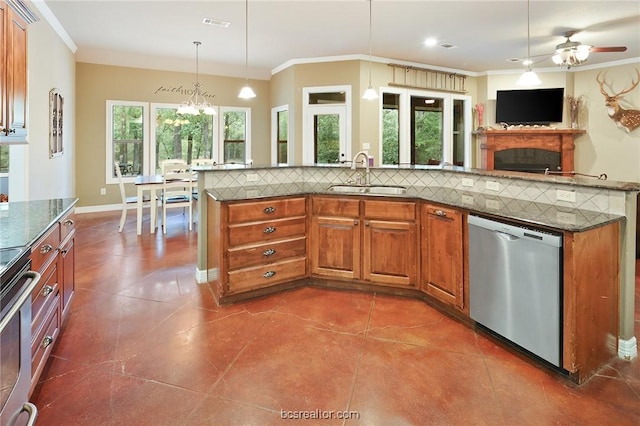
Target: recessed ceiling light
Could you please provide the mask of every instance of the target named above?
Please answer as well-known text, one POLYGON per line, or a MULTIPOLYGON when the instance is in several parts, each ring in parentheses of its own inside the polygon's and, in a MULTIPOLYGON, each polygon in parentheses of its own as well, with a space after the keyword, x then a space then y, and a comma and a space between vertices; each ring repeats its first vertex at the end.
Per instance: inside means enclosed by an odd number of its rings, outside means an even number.
POLYGON ((213 18, 209 18, 205 17, 202 22, 203 24, 216 26, 225 28, 229 27, 231 23, 229 21, 225 21, 220 19, 213 18))
POLYGON ((523 60, 520 58, 510 58, 505 61, 509 62, 520 62, 523 60))
POLYGON ((457 47, 457 46, 452 44, 446 43, 444 43, 439 46, 446 49, 458 48, 457 47))
POLYGON ((437 44, 437 40, 434 38, 428 38, 424 41, 424 45, 428 47, 434 46, 437 44))

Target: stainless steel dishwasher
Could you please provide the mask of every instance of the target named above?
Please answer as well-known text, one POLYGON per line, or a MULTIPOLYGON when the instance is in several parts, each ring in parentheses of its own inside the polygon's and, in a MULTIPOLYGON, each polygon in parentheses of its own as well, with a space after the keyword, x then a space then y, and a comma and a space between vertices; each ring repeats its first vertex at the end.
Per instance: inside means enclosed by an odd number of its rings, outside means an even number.
POLYGON ((561 276, 562 234, 515 226, 471 215, 468 218, 470 316, 473 320, 554 365, 561 367, 561 306, 562 281, 561 276))

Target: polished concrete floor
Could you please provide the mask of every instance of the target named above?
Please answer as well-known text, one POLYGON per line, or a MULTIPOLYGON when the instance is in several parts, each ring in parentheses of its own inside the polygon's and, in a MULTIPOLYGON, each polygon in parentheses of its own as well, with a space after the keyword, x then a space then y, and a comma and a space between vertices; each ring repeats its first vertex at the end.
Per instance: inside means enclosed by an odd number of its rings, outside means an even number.
MULTIPOLYGON (((135 217, 131 212, 123 233, 117 233, 119 213, 79 214, 77 220, 76 249, 76 294, 62 334, 54 348, 51 359, 31 399, 38 407, 40 425, 269 425, 273 424, 336 425, 640 425, 640 360, 626 361, 617 359, 580 387, 559 375, 543 369, 423 303, 402 298, 354 292, 305 288, 227 307, 217 307, 208 286, 194 283, 197 232, 188 232, 180 211, 169 217, 168 233, 135 235, 135 217)), ((640 335, 640 279, 636 278, 636 336, 640 335)))

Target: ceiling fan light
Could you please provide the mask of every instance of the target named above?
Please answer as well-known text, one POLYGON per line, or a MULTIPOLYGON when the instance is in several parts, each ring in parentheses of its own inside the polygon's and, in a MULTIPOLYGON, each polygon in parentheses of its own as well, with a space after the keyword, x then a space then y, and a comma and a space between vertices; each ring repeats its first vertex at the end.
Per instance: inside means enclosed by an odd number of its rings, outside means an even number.
POLYGON ((575 53, 576 58, 580 61, 584 61, 588 58, 590 51, 591 46, 584 45, 580 45, 582 46, 579 46, 575 53))
POLYGON ((551 57, 553 58, 551 58, 555 65, 561 65, 563 62, 562 56, 558 53, 556 53, 556 54, 551 57))
POLYGON ((541 81, 537 75, 533 70, 529 68, 521 75, 516 84, 520 86, 525 86, 527 87, 540 85, 541 81))
POLYGON ((252 89, 247 83, 241 90, 238 96, 239 98, 244 99, 249 99, 257 97, 255 93, 252 89))

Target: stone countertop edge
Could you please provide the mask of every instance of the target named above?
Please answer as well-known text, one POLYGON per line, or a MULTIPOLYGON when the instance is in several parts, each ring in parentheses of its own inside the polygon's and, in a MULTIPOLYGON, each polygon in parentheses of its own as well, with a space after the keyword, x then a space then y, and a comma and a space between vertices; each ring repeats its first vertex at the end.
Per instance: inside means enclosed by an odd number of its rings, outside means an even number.
POLYGON ((60 198, 58 199, 41 200, 17 202, 0 203, 0 249, 14 247, 30 247, 49 229, 73 208, 80 201, 76 198, 60 198))
POLYGON ((325 183, 289 183, 281 184, 218 188, 207 188, 206 190, 215 200, 223 202, 301 195, 323 195, 380 198, 417 199, 441 204, 466 210, 473 214, 482 214, 532 225, 573 232, 582 232, 618 221, 625 221, 624 216, 563 207, 547 204, 469 192, 446 188, 420 187, 407 187, 406 194, 396 195, 365 195, 354 193, 338 193, 327 191, 330 185, 325 183), (491 204, 496 208, 488 208, 491 204))

